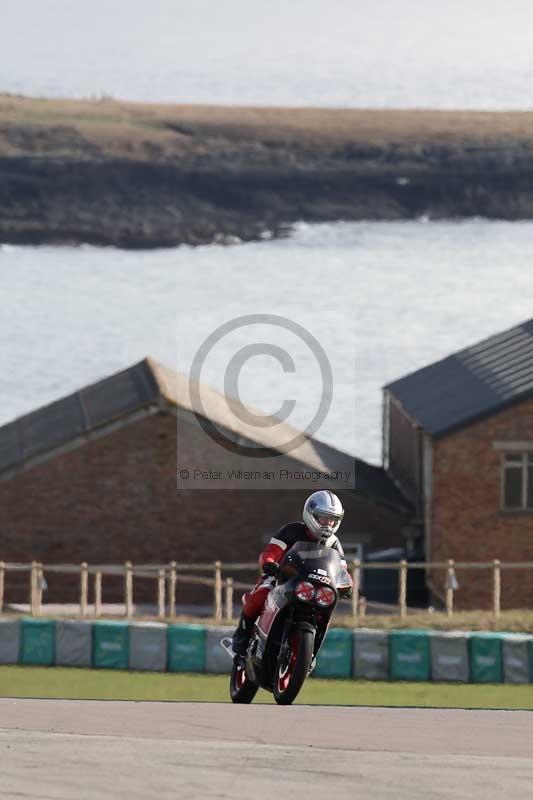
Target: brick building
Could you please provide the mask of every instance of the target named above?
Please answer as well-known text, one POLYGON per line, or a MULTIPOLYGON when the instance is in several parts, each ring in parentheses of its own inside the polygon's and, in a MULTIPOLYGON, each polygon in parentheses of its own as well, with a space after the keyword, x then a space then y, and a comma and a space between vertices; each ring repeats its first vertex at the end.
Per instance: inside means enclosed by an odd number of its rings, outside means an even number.
MULTIPOLYGON (((285 522, 299 517, 308 488, 243 490, 177 487, 177 462, 192 468, 221 461, 241 468, 248 459, 220 448, 198 423, 199 416, 236 443, 250 442, 270 447, 276 462, 295 468, 328 469, 345 465, 355 468, 355 488, 339 492, 346 509, 342 539, 350 544, 352 553, 402 545, 411 508, 383 469, 366 464, 315 440, 305 439, 292 453, 280 456, 280 441, 272 428, 249 427, 230 412, 223 396, 203 386, 203 409, 192 408, 185 378, 147 358, 134 366, 20 418, 0 428, 0 559, 6 561, 60 563, 120 564, 127 560, 139 563, 238 561, 254 561, 265 540, 285 522)), ((76 587, 47 573, 48 589, 43 601, 76 599, 76 587)), ((27 598, 26 578, 23 586, 15 573, 7 573, 6 602, 27 598)), ((104 601, 122 599, 120 582, 109 582, 104 587, 104 601)))
MULTIPOLYGON (((440 562, 451 558, 457 561, 488 561, 494 559, 510 562, 533 561, 533 319, 525 323, 434 363, 386 386, 384 390, 384 465, 416 510, 415 524, 427 561, 440 562)), ((464 608, 491 608, 491 576, 488 571, 458 572, 459 588, 455 596, 456 606, 464 608)), ((533 570, 502 571, 502 607, 533 607, 533 570)), ((444 575, 434 572, 428 581, 435 599, 443 597, 444 575)))

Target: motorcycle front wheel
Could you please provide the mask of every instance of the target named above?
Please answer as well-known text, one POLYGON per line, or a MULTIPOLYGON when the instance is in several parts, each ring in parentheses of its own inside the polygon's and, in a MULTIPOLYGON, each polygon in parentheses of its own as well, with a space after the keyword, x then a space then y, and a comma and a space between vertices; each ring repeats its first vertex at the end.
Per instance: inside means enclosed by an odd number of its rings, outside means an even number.
POLYGON ((277 669, 273 692, 276 703, 282 705, 288 705, 292 703, 298 694, 308 674, 312 662, 315 633, 309 630, 297 630, 290 631, 289 638, 290 651, 287 656, 278 661, 277 669))
POLYGON ((250 681, 246 673, 245 667, 241 664, 234 661, 230 678, 230 695, 233 703, 250 704, 254 698, 258 690, 258 685, 250 681))

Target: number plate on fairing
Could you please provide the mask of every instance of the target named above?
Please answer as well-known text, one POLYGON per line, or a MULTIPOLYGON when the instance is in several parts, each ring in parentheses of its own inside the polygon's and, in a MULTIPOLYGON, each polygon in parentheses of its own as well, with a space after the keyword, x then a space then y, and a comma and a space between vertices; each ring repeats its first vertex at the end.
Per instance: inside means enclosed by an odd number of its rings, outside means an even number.
POLYGON ((321 583, 329 585, 332 583, 331 578, 330 578, 326 575, 318 574, 318 572, 313 572, 315 573, 311 573, 306 576, 310 579, 321 582, 321 583))

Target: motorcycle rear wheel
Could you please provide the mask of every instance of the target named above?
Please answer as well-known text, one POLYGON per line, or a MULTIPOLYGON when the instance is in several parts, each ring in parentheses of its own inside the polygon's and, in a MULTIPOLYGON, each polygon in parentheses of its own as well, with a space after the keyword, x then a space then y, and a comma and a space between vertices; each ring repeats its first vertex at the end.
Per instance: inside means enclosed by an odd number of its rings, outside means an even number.
POLYGON ((276 703, 282 705, 288 705, 292 703, 298 694, 308 674, 312 660, 315 634, 309 630, 300 630, 296 629, 290 633, 290 652, 287 664, 278 662, 273 692, 276 703))
POLYGON ((230 695, 233 703, 248 704, 252 702, 258 690, 258 685, 249 680, 243 665, 239 664, 234 661, 230 678, 230 695))

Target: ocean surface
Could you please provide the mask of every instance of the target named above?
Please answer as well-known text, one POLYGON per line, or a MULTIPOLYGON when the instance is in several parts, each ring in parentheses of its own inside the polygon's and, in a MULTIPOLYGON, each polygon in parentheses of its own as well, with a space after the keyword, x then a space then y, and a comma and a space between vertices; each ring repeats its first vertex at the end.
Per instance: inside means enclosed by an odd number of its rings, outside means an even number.
POLYGON ((236 104, 495 109, 533 109, 533 5, 530 0, 379 0, 272 0, 265 2, 254 0, 95 0, 89 3, 69 0, 1 0, 0 91, 41 96, 111 97, 147 101, 236 104))
MULTIPOLYGON (((201 378, 222 390, 226 366, 242 347, 263 342, 282 349, 289 361, 258 352, 243 365, 236 386, 243 401, 267 412, 276 412, 286 397, 296 401, 288 422, 305 428, 323 396, 317 341, 332 367, 334 392, 330 411, 317 436, 328 442, 378 464, 381 454, 381 386, 394 379, 533 315, 533 223, 481 221, 299 225, 289 239, 228 247, 213 246, 127 253, 109 248, 0 247, 2 311, 0 315, 0 424, 150 355, 186 373, 201 342, 223 322, 250 313, 276 314, 299 324, 314 337, 315 345, 278 325, 242 325, 214 343, 201 378)), ((114 98, 157 102, 337 106, 395 108, 533 109, 533 4, 528 0, 425 0, 329 0, 272 0, 268 4, 246 0, 150 0, 94 0, 89 4, 65 0, 1 0, 0 91, 36 96, 114 98)))
MULTIPOLYGON (((194 355, 202 341, 223 322, 251 313, 275 314, 301 324, 323 347, 332 365, 334 388, 332 407, 317 437, 377 464, 381 457, 381 387, 386 383, 533 316, 533 223, 472 220, 463 222, 374 222, 298 225, 290 238, 228 247, 215 245, 137 252, 88 247, 0 247, 2 310, 0 317, 0 424, 129 365, 149 354, 172 367, 188 372, 194 355)), ((294 370, 286 373, 274 356, 256 355, 244 364, 239 380, 240 399, 266 412, 276 412, 285 397, 297 400, 288 423, 305 428, 316 409, 322 390, 315 354, 293 333, 267 325, 242 327, 219 341, 210 353, 201 379, 223 390, 226 365, 241 347, 260 342, 275 343, 292 357, 294 370)))

